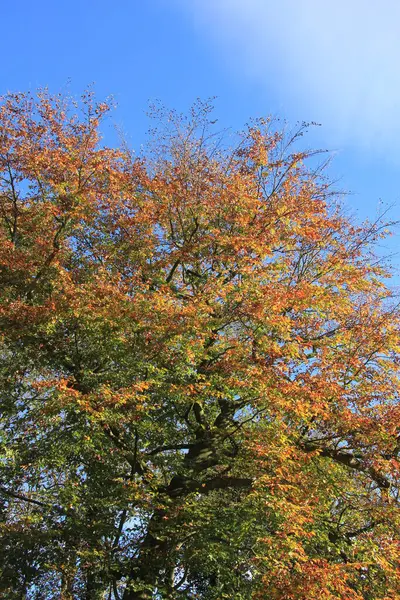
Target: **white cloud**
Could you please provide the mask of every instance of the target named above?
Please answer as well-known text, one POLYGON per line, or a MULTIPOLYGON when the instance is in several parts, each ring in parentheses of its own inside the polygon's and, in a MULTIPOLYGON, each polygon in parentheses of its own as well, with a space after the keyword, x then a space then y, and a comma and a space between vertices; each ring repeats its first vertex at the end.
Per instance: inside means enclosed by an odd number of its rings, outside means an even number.
POLYGON ((400 149, 400 2, 394 0, 179 0, 181 7, 190 12, 195 22, 220 48, 222 56, 240 76, 250 77, 275 93, 286 104, 296 107, 296 116, 322 121, 336 142, 348 142, 383 150, 396 146, 400 149))

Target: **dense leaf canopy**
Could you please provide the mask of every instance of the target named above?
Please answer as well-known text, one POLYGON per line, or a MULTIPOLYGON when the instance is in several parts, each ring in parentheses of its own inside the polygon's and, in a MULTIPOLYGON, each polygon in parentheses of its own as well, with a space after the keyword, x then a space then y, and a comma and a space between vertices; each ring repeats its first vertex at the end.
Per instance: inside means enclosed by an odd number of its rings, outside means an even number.
POLYGON ((151 149, 138 158, 123 143, 115 150, 100 145, 99 126, 109 107, 87 95, 78 103, 40 93, 36 98, 25 94, 5 96, 0 107, 0 376, 1 418, 0 507, 1 517, 0 592, 3 599, 160 599, 395 600, 400 595, 399 552, 399 312, 381 262, 373 255, 374 244, 387 233, 385 222, 355 224, 346 216, 314 153, 299 150, 304 125, 291 135, 280 131, 268 120, 258 120, 237 136, 215 135, 209 105, 198 103, 187 118, 159 111, 151 149))

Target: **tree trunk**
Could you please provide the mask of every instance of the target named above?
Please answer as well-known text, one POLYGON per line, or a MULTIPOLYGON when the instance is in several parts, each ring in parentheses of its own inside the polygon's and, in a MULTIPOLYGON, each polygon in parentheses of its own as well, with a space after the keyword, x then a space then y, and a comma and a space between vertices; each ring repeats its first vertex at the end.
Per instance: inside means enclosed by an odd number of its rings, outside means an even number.
MULTIPOLYGON (((160 494, 169 497, 168 509, 159 509, 155 511, 149 523, 147 533, 142 545, 140 554, 131 571, 127 587, 121 600, 151 600, 153 592, 158 587, 173 590, 173 582, 167 574, 173 572, 175 565, 168 564, 170 550, 176 542, 171 536, 168 540, 159 536, 165 529, 165 519, 171 509, 171 501, 180 499, 195 491, 206 493, 214 489, 232 487, 242 487, 251 488, 252 480, 247 478, 225 477, 214 476, 205 483, 198 480, 198 476, 209 468, 218 464, 221 460, 218 450, 219 434, 211 433, 207 428, 203 428, 202 424, 203 418, 198 409, 196 416, 199 427, 196 433, 196 438, 185 457, 182 470, 188 474, 175 475, 166 488, 160 490, 160 494), (137 588, 136 590, 132 589, 129 584, 137 588)), ((214 424, 218 431, 225 429, 226 425, 231 422, 235 408, 235 404, 225 403, 221 407, 221 412, 214 424)))
POLYGON ((149 522, 147 534, 142 544, 140 556, 130 572, 130 584, 138 589, 130 589, 129 582, 121 600, 150 600, 158 583, 164 585, 164 581, 160 581, 162 572, 167 570, 168 550, 171 544, 171 540, 158 539, 159 532, 162 531, 163 517, 166 516, 166 510, 162 509, 158 509, 153 515, 149 522))

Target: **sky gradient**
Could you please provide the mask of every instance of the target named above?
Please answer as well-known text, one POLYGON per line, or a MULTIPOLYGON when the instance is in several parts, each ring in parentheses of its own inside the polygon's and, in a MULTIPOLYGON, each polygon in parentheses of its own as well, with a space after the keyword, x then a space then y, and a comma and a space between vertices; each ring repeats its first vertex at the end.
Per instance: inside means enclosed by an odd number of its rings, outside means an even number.
MULTIPOLYGON (((381 208, 394 204, 391 215, 399 219, 400 121, 400 4, 394 0, 381 0, 380 4, 369 0, 304 1, 286 0, 202 0, 85 0, 35 1, 21 0, 17 3, 4 2, 1 8, 3 25, 0 43, 3 59, 0 81, 0 92, 33 90, 44 85, 56 92, 66 90, 78 94, 92 81, 99 99, 113 93, 118 105, 113 119, 124 131, 131 145, 136 148, 143 142, 148 123, 146 116, 148 103, 157 99, 169 106, 185 112, 197 97, 205 98, 216 96, 216 115, 223 126, 239 130, 250 117, 272 114, 294 123, 298 120, 318 121, 323 125, 311 132, 306 145, 332 150, 335 156, 331 169, 332 178, 338 179, 338 187, 351 193, 346 200, 348 209, 363 218, 375 219, 381 208)), ((396 252, 400 246, 399 234, 386 243, 387 252, 396 252)), ((397 256, 393 261, 398 267, 400 262, 397 256)))
POLYGON ((266 91, 273 87, 282 109, 300 118, 310 118, 324 122, 325 134, 338 144, 350 143, 368 150, 386 152, 389 147, 400 151, 400 66, 400 4, 394 0, 383 0, 378 3, 371 0, 303 0, 299 3, 292 0, 269 1, 265 0, 195 0, 188 2, 181 0, 177 3, 189 14, 202 33, 225 59, 227 66, 251 80, 258 81, 266 91))

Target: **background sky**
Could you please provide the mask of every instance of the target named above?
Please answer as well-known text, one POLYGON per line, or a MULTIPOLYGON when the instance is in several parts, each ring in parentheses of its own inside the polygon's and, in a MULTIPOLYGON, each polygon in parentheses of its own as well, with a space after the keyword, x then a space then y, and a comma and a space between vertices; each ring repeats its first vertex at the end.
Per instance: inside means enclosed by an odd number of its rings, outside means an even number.
MULTIPOLYGON (((0 92, 33 90, 46 85, 54 92, 65 90, 77 94, 93 82, 98 99, 113 94, 118 104, 113 119, 124 131, 131 145, 136 148, 143 142, 148 123, 146 113, 149 102, 159 99, 168 106, 184 111, 198 98, 216 97, 216 114, 222 126, 239 129, 252 117, 272 114, 294 123, 299 120, 316 121, 323 124, 311 132, 304 144, 331 150, 335 156, 330 172, 340 188, 352 193, 346 199, 347 207, 361 218, 375 219, 382 207, 394 204, 391 215, 400 219, 400 3, 396 0, 258 0, 56 0, 17 1, 1 0, 0 7, 2 22, 0 92)), ((399 233, 384 245, 389 253, 400 250, 399 233)), ((399 256, 392 260, 399 267, 399 256)))

